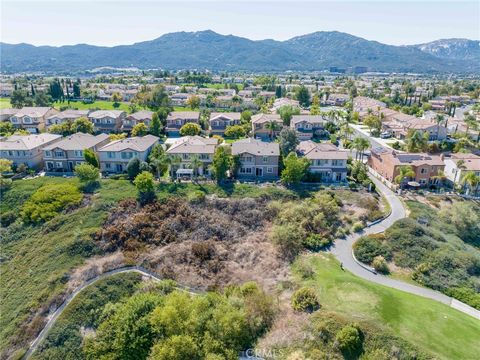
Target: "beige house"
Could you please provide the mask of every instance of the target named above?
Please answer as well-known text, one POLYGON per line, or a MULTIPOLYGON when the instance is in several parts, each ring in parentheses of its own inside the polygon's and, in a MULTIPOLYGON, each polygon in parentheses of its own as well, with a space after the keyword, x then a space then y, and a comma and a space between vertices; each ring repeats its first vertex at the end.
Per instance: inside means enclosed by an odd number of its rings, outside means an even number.
POLYGON ((218 145, 218 139, 212 138, 206 138, 199 136, 186 136, 180 138, 168 148, 166 152, 172 160, 174 159, 172 166, 172 176, 176 176, 178 178, 196 176, 205 176, 209 177, 211 174, 209 167, 212 164, 213 156, 218 145), (192 161, 196 157, 202 164, 198 169, 194 169, 193 170, 192 161), (193 173, 196 170, 197 173, 193 173))
POLYGON ((122 173, 126 171, 128 163, 132 158, 136 157, 142 161, 146 161, 149 154, 154 145, 158 143, 159 139, 158 137, 151 135, 147 135, 142 137, 133 137, 111 142, 101 147, 97 151, 99 158, 101 171, 105 173, 122 173))
POLYGON ((259 138, 265 140, 269 139, 272 140, 278 135, 283 127, 283 122, 279 114, 265 114, 261 113, 253 116, 251 120, 252 128, 252 134, 255 138, 259 138), (274 126, 274 129, 271 127, 274 126))
POLYGON ((54 114, 58 113, 58 111, 51 107, 23 107, 22 109, 9 118, 14 127, 23 129, 33 134, 37 134, 45 129, 46 119, 50 116, 54 114))
POLYGON ((241 113, 237 112, 227 112, 225 113, 211 113, 209 122, 210 124, 210 133, 213 135, 222 135, 223 137, 225 131, 227 127, 240 124, 241 113))
POLYGON ((0 109, 0 121, 2 122, 6 121, 10 121, 10 118, 20 111, 20 109, 10 108, 3 108, 5 109, 0 109))
POLYGON ((180 128, 184 125, 188 123, 192 123, 199 124, 199 119, 200 113, 195 111, 174 111, 169 114, 166 120, 167 125, 165 130, 168 136, 179 136, 180 128))
POLYGON ((94 125, 96 132, 114 133, 120 131, 124 120, 126 116, 126 112, 119 110, 100 110, 89 113, 88 117, 94 125))
POLYGON ((328 143, 316 143, 312 141, 302 141, 297 147, 297 153, 310 161, 309 172, 316 174, 319 182, 335 183, 347 181, 347 163, 349 152, 345 150, 338 149, 334 144, 328 143))
POLYGON ((81 117, 86 117, 87 119, 89 112, 89 110, 79 110, 67 109, 67 110, 54 114, 50 116, 46 119, 46 124, 47 130, 50 126, 55 125, 62 124, 66 122, 72 122, 76 120, 81 117))
POLYGON ((13 166, 17 166, 24 163, 28 168, 38 170, 43 168, 43 148, 61 139, 61 135, 45 133, 40 134, 24 135, 13 135, 7 138, 0 139, 0 150, 1 158, 7 159, 13 161, 13 166))
POLYGON ((232 144, 232 155, 238 156, 240 163, 236 176, 240 179, 273 180, 279 176, 279 158, 280 157, 279 144, 272 142, 265 142, 251 138, 250 138, 237 141, 232 144))
POLYGON ((105 134, 94 135, 82 133, 75 133, 75 134, 65 137, 58 141, 43 148, 43 156, 45 167, 45 171, 50 174, 66 174, 71 175, 77 165, 84 163, 84 151, 87 149, 96 150, 109 142, 109 136, 105 134))
POLYGON ((460 184, 462 177, 468 172, 472 172, 476 174, 474 175, 480 176, 480 156, 474 154, 468 153, 454 153, 449 157, 444 158, 445 168, 445 174, 451 183, 460 184))
POLYGON ((293 115, 290 123, 290 127, 295 130, 300 141, 309 140, 316 136, 319 136, 324 131, 324 127, 328 120, 322 115, 293 115))
POLYGON ((130 132, 136 124, 143 123, 148 127, 150 126, 154 112, 146 110, 142 110, 131 114, 127 116, 126 117, 123 121, 121 129, 121 131, 130 132))

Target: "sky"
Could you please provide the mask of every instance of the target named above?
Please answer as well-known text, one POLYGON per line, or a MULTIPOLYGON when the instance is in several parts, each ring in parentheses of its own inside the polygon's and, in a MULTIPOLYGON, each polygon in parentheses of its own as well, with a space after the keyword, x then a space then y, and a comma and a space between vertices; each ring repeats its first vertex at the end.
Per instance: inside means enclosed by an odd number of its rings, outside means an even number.
POLYGON ((256 40, 261 39, 285 40, 295 36, 320 31, 339 31, 388 44, 397 45, 416 44, 444 38, 461 38, 480 39, 480 1, 422 1, 404 0, 362 1, 358 0, 342 1, 286 1, 282 0, 248 1, 219 0, 215 1, 192 0, 188 1, 158 1, 109 0, 105 1, 81 0, 44 1, 40 0, 1 0, 1 41, 8 43, 25 43, 56 46, 83 43, 108 46, 127 44, 154 39, 166 33, 180 31, 197 31, 210 29, 222 34, 231 34, 256 40))

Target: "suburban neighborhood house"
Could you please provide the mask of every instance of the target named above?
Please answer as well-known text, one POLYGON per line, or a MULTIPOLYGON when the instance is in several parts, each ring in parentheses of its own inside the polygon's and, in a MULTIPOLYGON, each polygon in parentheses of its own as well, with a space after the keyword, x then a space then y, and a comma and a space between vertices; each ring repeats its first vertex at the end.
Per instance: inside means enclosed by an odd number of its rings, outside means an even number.
POLYGON ((100 110, 92 112, 88 116, 88 117, 94 125, 96 132, 101 132, 112 133, 120 131, 123 121, 126 115, 125 111, 117 110, 100 110))
POLYGON ((121 128, 121 131, 130 132, 136 124, 143 123, 148 127, 149 127, 152 119, 153 113, 153 111, 143 110, 131 114, 126 117, 123 121, 121 128))
POLYGON ((31 135, 14 135, 0 140, 0 150, 2 158, 12 161, 14 166, 19 166, 21 163, 27 166, 31 169, 39 170, 43 168, 43 147, 59 140, 63 137, 57 134, 41 133, 43 134, 31 135))
POLYGON ((199 124, 199 119, 200 113, 195 111, 175 111, 170 113, 167 117, 166 122, 167 123, 166 127, 166 131, 168 136, 179 136, 180 132, 180 128, 187 123, 192 123, 199 124))
POLYGON ((480 156, 472 154, 460 153, 454 153, 449 157, 445 157, 444 161, 445 165, 445 174, 449 181, 455 184, 460 184, 463 177, 467 172, 473 172, 476 176, 480 176, 480 156))
POLYGON ((214 154, 219 140, 215 138, 206 138, 199 136, 186 136, 180 138, 165 151, 172 160, 172 175, 178 178, 198 176, 204 176, 208 177, 211 175, 209 167, 212 163, 214 154))
POLYGON ((20 128, 26 130, 31 133, 35 134, 39 133, 46 128, 45 127, 46 119, 50 116, 58 112, 58 111, 50 107, 24 107, 19 111, 14 114, 14 115, 9 118, 11 122, 15 128, 20 128))
POLYGON ((225 129, 226 131, 227 126, 231 126, 240 124, 241 113, 235 112, 230 112, 226 113, 211 113, 209 122, 210 124, 210 133, 213 135, 224 135, 225 129))
POLYGON ((63 138, 55 143, 48 145, 43 148, 44 156, 45 170, 47 173, 58 174, 72 174, 76 166, 85 162, 84 155, 84 150, 89 149, 95 151, 102 146, 109 142, 109 138, 107 134, 100 134, 95 136, 90 134, 81 133, 77 133, 63 138))
POLYGON ((295 130, 300 141, 305 140, 309 140, 316 136, 320 136, 324 130, 324 126, 326 121, 322 115, 293 115, 290 123, 290 127, 295 130))
POLYGON ((440 176, 444 170, 445 166, 441 156, 421 153, 401 153, 383 148, 376 148, 371 150, 371 155, 368 160, 368 165, 379 175, 392 184, 395 184, 395 179, 400 173, 401 166, 410 166, 415 174, 415 178, 406 179, 403 181, 412 181, 417 182, 421 186, 434 185, 438 185, 440 176))
POLYGON ((384 117, 382 124, 382 131, 386 131, 392 134, 396 138, 401 139, 405 139, 410 129, 411 130, 419 131, 422 133, 428 133, 429 141, 440 140, 445 140, 447 133, 447 129, 431 120, 418 118, 410 115, 405 114, 388 109, 384 109, 380 112, 384 117))
POLYGON ((279 114, 262 114, 253 115, 251 119, 252 129, 252 133, 255 138, 259 138, 263 140, 274 139, 280 132, 283 127, 283 122, 279 114))
POLYGON ((50 116, 46 119, 46 124, 47 130, 51 125, 55 125, 62 124, 68 122, 72 122, 76 120, 81 117, 88 117, 89 111, 90 110, 78 110, 68 109, 61 112, 54 114, 50 116))
POLYGON ((107 173, 121 173, 126 171, 128 163, 131 159, 135 157, 142 161, 146 161, 149 153, 155 144, 159 141, 158 137, 151 135, 147 135, 142 137, 133 137, 114 141, 103 146, 98 149, 97 152, 99 156, 101 171, 107 173))
POLYGON ((274 142, 263 142, 259 140, 251 138, 248 138, 237 141, 232 144, 232 156, 238 156, 240 164, 236 174, 240 179, 247 178, 261 180, 276 179, 279 175, 279 159, 280 153, 279 148, 279 144, 274 142))
POLYGON ((20 109, 10 108, 2 108, 4 109, 0 109, 0 121, 2 122, 6 121, 10 121, 10 118, 20 111, 20 109))
POLYGON ((299 155, 308 159, 310 163, 309 172, 316 174, 318 174, 320 182, 343 182, 347 180, 347 163, 349 152, 350 151, 338 149, 334 144, 328 143, 317 143, 310 141, 301 141, 296 150, 299 155))

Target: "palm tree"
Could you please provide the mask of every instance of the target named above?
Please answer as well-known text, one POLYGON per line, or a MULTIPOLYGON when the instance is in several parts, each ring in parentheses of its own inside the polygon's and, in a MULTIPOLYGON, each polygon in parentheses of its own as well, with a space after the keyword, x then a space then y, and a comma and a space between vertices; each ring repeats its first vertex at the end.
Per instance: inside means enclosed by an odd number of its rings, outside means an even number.
POLYGON ((176 166, 182 162, 180 156, 176 155, 172 157, 167 158, 170 160, 168 161, 170 168, 170 176, 172 180, 174 178, 173 174, 176 166))
POLYGON ((394 180, 396 184, 398 184, 402 187, 405 180, 410 178, 414 178, 416 174, 415 173, 410 165, 404 165, 399 168, 399 175, 396 176, 394 180))
POLYGON ((158 157, 151 160, 151 164, 155 167, 157 173, 157 177, 159 181, 161 177, 168 167, 170 160, 169 156, 167 154, 163 153, 158 157))
POLYGON ((193 175, 195 179, 196 178, 198 174, 198 170, 203 166, 203 162, 200 159, 198 155, 193 155, 191 158, 191 163, 190 165, 193 171, 193 175))
POLYGON ((364 151, 368 149, 370 147, 370 143, 366 138, 360 137, 356 137, 358 138, 355 138, 352 144, 352 147, 356 150, 357 150, 356 156, 356 160, 358 160, 358 155, 360 152, 360 160, 363 162, 364 151))
POLYGON ((279 129, 279 127, 278 123, 274 120, 270 120, 265 126, 266 129, 269 130, 270 130, 270 137, 271 141, 274 137, 274 133, 279 129))
POLYGON ((417 130, 412 132, 408 135, 406 143, 407 145, 407 151, 410 152, 416 152, 425 151, 428 145, 428 133, 423 134, 419 131, 417 130))
MULTIPOLYGON (((469 190, 472 191, 474 196, 475 196, 478 191, 478 190, 480 183, 480 176, 475 175, 474 171, 469 171, 463 176, 461 182, 464 186, 468 185, 469 190)), ((468 196, 469 192, 468 190, 467 194, 468 196)))
POLYGON ((456 164, 456 166, 454 178, 454 182, 456 182, 457 178, 458 171, 461 170, 465 170, 466 168, 465 161, 461 159, 456 164))
POLYGON ((436 137, 437 141, 439 137, 439 131, 440 123, 444 121, 444 116, 440 114, 437 114, 435 118, 435 119, 437 126, 436 137))

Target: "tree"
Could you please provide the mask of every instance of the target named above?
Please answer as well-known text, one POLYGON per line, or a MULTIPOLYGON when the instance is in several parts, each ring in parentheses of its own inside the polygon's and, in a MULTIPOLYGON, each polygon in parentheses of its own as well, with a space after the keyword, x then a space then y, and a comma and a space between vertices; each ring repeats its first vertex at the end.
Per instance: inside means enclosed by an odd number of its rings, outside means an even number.
POLYGON ((440 125, 444 120, 444 116, 441 114, 437 114, 435 117, 435 121, 437 126, 436 131, 436 138, 438 141, 439 135, 439 131, 440 125))
POLYGON ((320 115, 321 113, 320 107, 320 103, 318 95, 315 95, 312 100, 312 102, 310 110, 310 114, 313 115, 320 115))
POLYGON ((120 93, 118 92, 114 92, 112 95, 112 101, 114 102, 113 106, 116 108, 118 108, 120 104, 120 103, 123 99, 120 93))
POLYGON ((154 182, 153 175, 147 171, 143 171, 135 177, 133 182, 136 187, 139 201, 142 205, 150 202, 154 200, 155 198, 154 182))
POLYGON ((226 150, 224 146, 219 146, 216 150, 213 157, 212 168, 214 177, 219 183, 223 181, 226 177, 226 173, 230 166, 230 157, 226 150))
POLYGON ((150 154, 148 159, 150 163, 154 166, 157 173, 157 178, 160 179, 162 175, 166 172, 170 163, 170 160, 163 147, 161 144, 156 144, 153 148, 150 154))
POLYGON ((404 165, 399 168, 399 175, 396 176, 394 180, 396 184, 403 186, 403 185, 405 181, 406 180, 410 178, 415 178, 416 175, 413 169, 410 165, 404 165))
POLYGON ((240 119, 242 124, 249 124, 251 120, 252 116, 252 112, 248 110, 244 110, 241 114, 241 115, 240 119))
POLYGON ((301 110, 297 107, 289 105, 284 105, 277 110, 277 112, 280 116, 285 126, 289 126, 290 124, 291 119, 293 115, 299 115, 301 110))
POLYGON ((280 126, 277 121, 273 120, 269 120, 265 126, 266 129, 270 131, 270 132, 269 136, 272 141, 276 132, 280 129, 280 126))
POLYGON ((310 94, 308 90, 305 86, 301 85, 303 86, 298 87, 295 91, 296 98, 299 102, 301 106, 306 108, 309 107, 310 103, 310 94))
POLYGON ((99 168, 99 162, 97 157, 95 153, 92 149, 85 149, 84 152, 84 158, 87 164, 89 164, 96 168, 99 168))
POLYGON ((52 97, 44 92, 37 92, 34 97, 34 101, 36 106, 41 107, 47 107, 51 106, 52 102, 52 97))
POLYGON ((225 130, 225 136, 230 138, 237 139, 244 137, 246 135, 244 127, 240 125, 230 125, 232 126, 227 126, 225 130))
POLYGON ((122 140, 126 138, 127 136, 127 134, 125 133, 112 134, 114 133, 110 134, 109 135, 109 140, 112 141, 122 140))
POLYGON ((0 122, 0 136, 5 136, 3 137, 9 136, 15 132, 15 129, 12 123, 10 122, 0 122))
POLYGON ((164 341, 160 342, 153 346, 149 359, 152 360, 161 360, 165 359, 180 360, 199 360, 204 357, 199 356, 200 352, 195 340, 191 336, 187 335, 175 335, 168 338, 164 341))
POLYGON ((192 95, 187 99, 186 104, 189 107, 193 110, 198 109, 200 106, 201 101, 200 97, 196 95, 192 95))
POLYGON ((199 169, 203 168, 203 163, 200 159, 198 155, 197 156, 196 154, 192 156, 190 160, 190 166, 192 169, 193 173, 193 177, 196 178, 198 176, 199 170, 199 169))
POLYGON ((98 185, 98 181, 100 177, 99 169, 95 167, 90 164, 84 163, 86 164, 80 164, 75 167, 74 171, 76 176, 78 176, 80 181, 82 185, 81 187, 84 191, 89 192, 98 185))
POLYGON ((160 136, 162 131, 163 126, 162 126, 158 113, 153 113, 152 118, 152 120, 150 124, 149 133, 155 136, 160 136))
POLYGON ((51 125, 48 129, 49 132, 55 134, 59 134, 63 136, 67 136, 72 134, 73 132, 72 125, 74 125, 70 122, 67 121, 60 124, 57 124, 51 125))
POLYGON ((380 132, 381 128, 381 121, 377 116, 371 115, 367 115, 363 121, 364 124, 369 127, 370 132, 373 133, 377 132, 376 133, 380 132))
POLYGON ((79 80, 77 80, 73 85, 73 97, 77 99, 81 97, 81 92, 80 85, 81 85, 79 80))
POLYGON ((133 181, 136 177, 141 172, 140 165, 141 167, 141 162, 139 158, 137 157, 132 157, 134 158, 130 159, 127 165, 127 173, 130 180, 133 181))
POLYGON ((3 159, 0 159, 0 177, 1 177, 3 173, 8 173, 12 171, 12 166, 13 162, 11 160, 5 159, 1 158, 3 159))
POLYGON ((295 292, 292 297, 292 306, 294 310, 301 312, 306 312, 310 313, 315 311, 320 308, 320 304, 317 296, 315 292, 312 288, 303 287, 296 291, 295 292))
POLYGON ((281 175, 281 180, 286 184, 294 184, 299 183, 303 179, 306 174, 309 167, 309 161, 304 158, 298 158, 294 152, 292 152, 284 159, 284 169, 281 175))
POLYGON ((361 349, 362 344, 362 340, 360 331, 357 326, 353 325, 347 325, 342 328, 336 335, 336 340, 338 343, 340 349, 345 352, 350 353, 355 353, 361 349))
POLYGON ((370 147, 370 143, 366 138, 360 137, 356 137, 353 141, 351 146, 357 151, 355 158, 357 160, 358 160, 358 156, 360 153, 360 160, 363 161, 364 151, 366 150, 370 147))
POLYGON ((428 132, 422 133, 421 131, 415 130, 410 130, 407 135, 406 146, 408 152, 419 152, 426 151, 428 147, 428 139, 429 135, 428 132))
POLYGON ((132 128, 132 133, 131 131, 132 136, 143 136, 147 135, 148 131, 148 128, 146 124, 142 122, 141 122, 137 124, 132 128))
POLYGON ((72 131, 75 132, 80 132, 85 133, 92 134, 96 131, 93 124, 88 118, 84 117, 80 117, 73 122, 72 127, 72 131))
POLYGON ((201 133, 201 129, 199 125, 194 123, 187 123, 180 128, 180 135, 183 136, 193 136, 198 135, 201 133))
POLYGON ((383 256, 379 255, 374 258, 372 264, 373 268, 377 271, 384 274, 388 274, 389 272, 388 264, 383 256))
POLYGON ((155 88, 151 91, 151 95, 148 103, 147 106, 152 109, 157 110, 161 108, 162 107, 169 107, 169 98, 164 86, 162 85, 158 85, 154 87, 155 88))
POLYGON ((54 79, 50 84, 49 89, 49 93, 53 100, 56 101, 60 100, 64 98, 64 95, 63 88, 59 80, 60 79, 54 79))
POLYGON ((464 185, 468 185, 469 190, 467 193, 468 195, 470 191, 473 195, 477 194, 480 183, 480 176, 474 175, 476 174, 472 171, 467 171, 463 176, 461 180, 461 184, 464 185))
POLYGON ((293 129, 287 128, 285 128, 280 131, 279 136, 279 144, 280 150, 283 156, 286 156, 292 152, 294 152, 297 146, 300 142, 297 135, 296 131, 293 129))
POLYGON ((10 100, 11 105, 15 108, 21 108, 25 106, 33 106, 34 100, 33 102, 33 98, 28 95, 27 91, 19 89, 18 90, 14 90, 11 95, 10 100))

